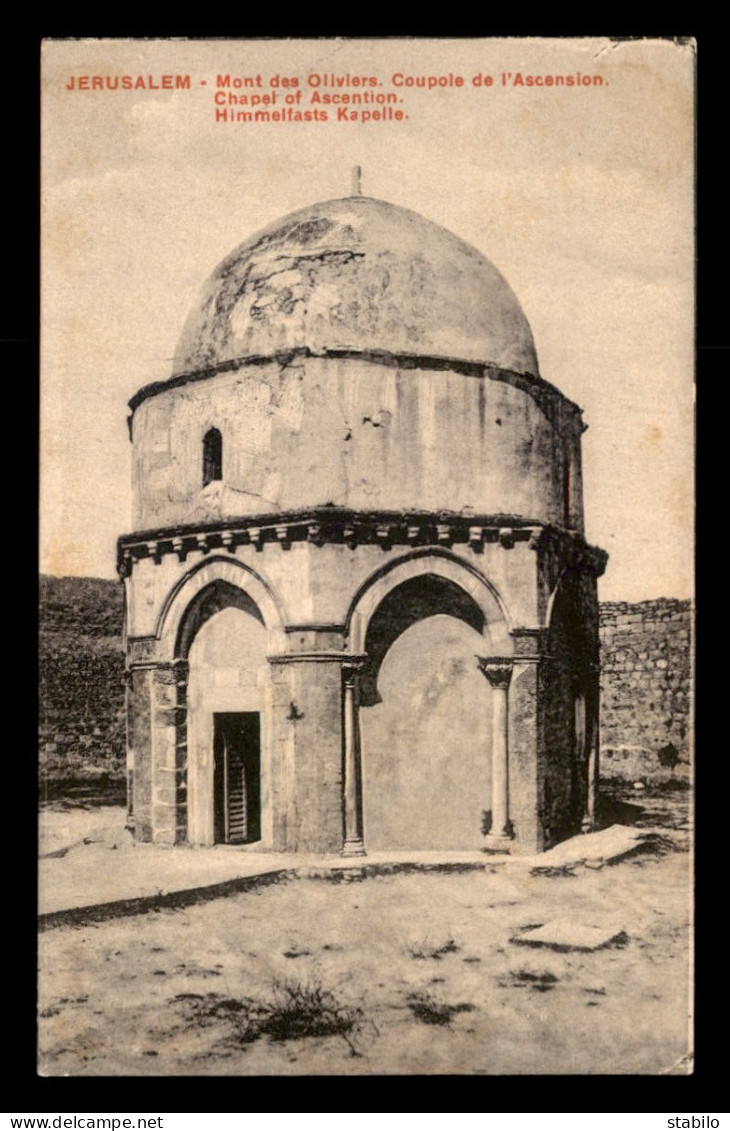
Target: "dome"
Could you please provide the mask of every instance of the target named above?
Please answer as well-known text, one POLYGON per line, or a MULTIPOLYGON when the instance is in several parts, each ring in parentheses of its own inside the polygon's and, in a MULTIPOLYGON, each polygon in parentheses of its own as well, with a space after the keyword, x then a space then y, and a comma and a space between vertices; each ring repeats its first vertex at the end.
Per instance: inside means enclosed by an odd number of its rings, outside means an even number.
POLYGON ((517 299, 503 276, 480 252, 445 229, 409 210, 362 195, 314 204, 275 222, 238 247, 212 274, 185 325, 174 360, 174 376, 233 366, 244 359, 303 349, 322 356, 330 351, 374 352, 468 361, 532 376, 539 376, 531 330, 517 299))

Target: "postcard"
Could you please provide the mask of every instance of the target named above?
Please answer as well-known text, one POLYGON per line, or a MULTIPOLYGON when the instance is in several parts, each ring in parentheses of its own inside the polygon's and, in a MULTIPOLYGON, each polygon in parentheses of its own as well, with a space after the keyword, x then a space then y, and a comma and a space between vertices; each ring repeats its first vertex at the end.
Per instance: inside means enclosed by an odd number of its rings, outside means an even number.
POLYGON ((43 1076, 689 1074, 692 1070, 692 706, 695 44, 692 40, 587 38, 46 40, 42 47, 40 953, 38 1070, 43 1076))

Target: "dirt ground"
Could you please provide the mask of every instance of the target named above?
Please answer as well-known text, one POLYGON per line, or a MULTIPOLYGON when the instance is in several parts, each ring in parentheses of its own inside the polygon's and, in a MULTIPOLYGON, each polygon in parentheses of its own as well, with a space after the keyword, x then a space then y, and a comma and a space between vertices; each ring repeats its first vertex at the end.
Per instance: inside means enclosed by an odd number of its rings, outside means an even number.
POLYGON ((652 850, 613 864, 535 874, 518 860, 483 871, 386 875, 362 879, 297 878, 196 906, 44 931, 39 940, 39 1070, 42 1075, 234 1075, 468 1073, 687 1073, 688 1065, 690 870, 687 793, 615 791, 609 801, 622 820, 662 830, 652 850), (514 939, 529 927, 557 920, 587 922, 609 915, 622 929, 612 943, 593 951, 528 946, 514 939))

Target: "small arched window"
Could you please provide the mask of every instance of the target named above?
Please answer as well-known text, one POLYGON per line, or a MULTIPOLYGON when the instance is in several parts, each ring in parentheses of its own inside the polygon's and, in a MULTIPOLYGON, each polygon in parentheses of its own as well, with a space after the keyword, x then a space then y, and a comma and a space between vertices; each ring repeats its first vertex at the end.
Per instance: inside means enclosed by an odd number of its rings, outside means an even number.
POLYGON ((203 487, 214 481, 222 480, 222 434, 217 428, 210 428, 203 438, 203 487))

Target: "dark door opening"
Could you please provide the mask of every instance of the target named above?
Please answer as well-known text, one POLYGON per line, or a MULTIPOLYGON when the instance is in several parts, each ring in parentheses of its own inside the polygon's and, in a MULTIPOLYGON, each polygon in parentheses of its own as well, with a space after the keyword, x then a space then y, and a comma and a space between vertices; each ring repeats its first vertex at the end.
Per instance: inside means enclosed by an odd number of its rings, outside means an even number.
POLYGON ((261 840, 260 761, 260 712, 242 712, 244 713, 214 713, 214 837, 216 843, 242 844, 261 840))

